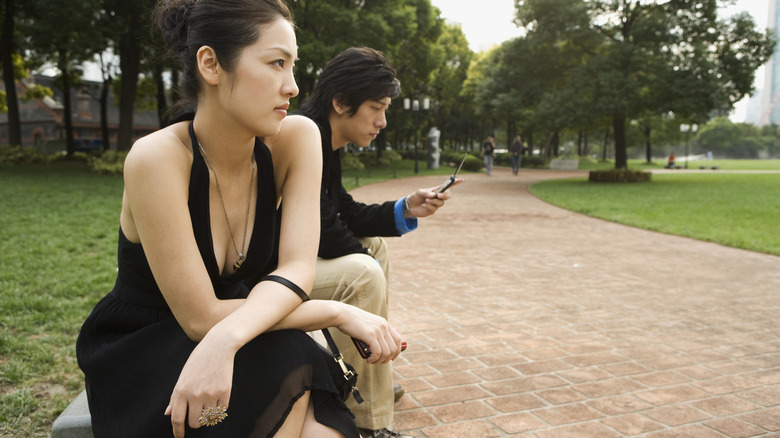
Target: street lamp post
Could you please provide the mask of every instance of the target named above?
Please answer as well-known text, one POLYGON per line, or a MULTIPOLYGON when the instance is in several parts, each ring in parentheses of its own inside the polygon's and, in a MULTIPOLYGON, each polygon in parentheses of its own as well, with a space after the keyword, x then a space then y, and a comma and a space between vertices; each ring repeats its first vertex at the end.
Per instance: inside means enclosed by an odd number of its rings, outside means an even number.
MULTIPOLYGON (((418 149, 419 129, 419 125, 420 103, 418 99, 411 100, 408 98, 404 98, 404 110, 411 110, 413 115, 413 120, 415 124, 415 134, 414 153, 415 157, 414 168, 414 173, 419 174, 418 153, 418 149)), ((430 98, 424 98, 423 101, 422 110, 426 111, 430 109, 430 98)))
POLYGON ((698 126, 695 124, 690 125, 686 124, 680 124, 680 131, 685 133, 685 169, 688 169, 689 153, 689 138, 691 132, 696 133, 698 126))

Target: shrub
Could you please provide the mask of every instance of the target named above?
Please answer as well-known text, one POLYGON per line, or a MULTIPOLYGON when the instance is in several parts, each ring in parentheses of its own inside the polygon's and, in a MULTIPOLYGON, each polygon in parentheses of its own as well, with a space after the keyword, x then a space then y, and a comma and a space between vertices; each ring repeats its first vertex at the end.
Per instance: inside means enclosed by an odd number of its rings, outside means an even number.
POLYGON ((539 168, 544 168, 546 165, 545 161, 542 157, 536 156, 525 156, 522 158, 521 165, 522 167, 539 168))
POLYGON ((362 170, 366 167, 361 161, 359 157, 352 154, 346 153, 342 155, 341 163, 342 165, 342 170, 346 171, 357 170, 362 170))
MULTIPOLYGON (((403 149, 397 151, 403 159, 408 160, 415 160, 415 151, 412 147, 408 149, 403 149)), ((417 160, 427 160, 427 150, 424 148, 418 148, 417 153, 417 160)))
POLYGON ((371 167, 390 168, 394 162, 401 161, 402 159, 401 154, 393 150, 384 150, 380 158, 377 158, 377 152, 371 152, 361 153, 359 156, 360 161, 366 166, 371 167))
POLYGON ((123 170, 123 165, 128 152, 126 151, 118 151, 110 150, 98 155, 86 155, 87 166, 94 172, 105 174, 122 174, 123 170))
MULTIPOLYGON (((483 160, 473 155, 469 154, 466 159, 463 165, 464 170, 472 171, 476 172, 481 170, 484 165, 483 160)), ((462 160, 462 154, 461 157, 462 160)))
POLYGON ((591 170, 589 173, 589 182, 647 182, 651 181, 651 173, 642 171, 623 169, 611 169, 607 170, 591 170))
POLYGON ((0 164, 10 165, 21 164, 39 164, 51 162, 53 157, 49 155, 41 153, 37 149, 30 147, 11 146, 0 148, 0 164))

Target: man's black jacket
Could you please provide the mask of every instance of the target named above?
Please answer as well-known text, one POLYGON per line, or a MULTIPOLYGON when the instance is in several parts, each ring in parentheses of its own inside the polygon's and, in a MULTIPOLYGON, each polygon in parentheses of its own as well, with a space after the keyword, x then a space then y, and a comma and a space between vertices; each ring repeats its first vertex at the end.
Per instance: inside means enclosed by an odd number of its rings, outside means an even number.
POLYGON ((330 259, 354 253, 368 253, 358 239, 363 237, 384 236, 400 236, 395 224, 394 211, 395 201, 389 201, 379 204, 366 204, 355 201, 343 187, 340 156, 342 149, 333 151, 331 129, 327 120, 319 121, 311 117, 318 126, 322 140, 323 167, 320 198, 321 218, 320 238, 318 256, 323 258, 330 259))

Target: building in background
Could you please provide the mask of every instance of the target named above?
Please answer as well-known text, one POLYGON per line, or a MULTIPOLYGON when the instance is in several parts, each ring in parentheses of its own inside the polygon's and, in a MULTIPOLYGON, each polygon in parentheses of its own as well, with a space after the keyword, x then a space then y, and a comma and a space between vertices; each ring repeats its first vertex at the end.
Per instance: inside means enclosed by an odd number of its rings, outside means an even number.
MULTIPOLYGON (((760 116, 756 122, 760 126, 772 124, 780 125, 780 45, 775 47, 774 53, 765 67, 765 76, 763 89, 756 93, 760 98, 760 116)), ((767 26, 774 34, 775 38, 780 37, 780 30, 777 25, 780 21, 778 3, 780 0, 768 0, 767 26)), ((748 115, 751 110, 748 107, 748 115)))
MULTIPOLYGON (((50 152, 59 149, 64 149, 65 129, 63 118, 63 93, 54 78, 45 76, 35 76, 17 82, 17 92, 19 96, 23 95, 27 86, 33 83, 51 88, 54 96, 26 101, 19 98, 20 116, 23 146, 34 146, 50 152)), ((81 148, 90 148, 98 144, 102 148, 100 124, 100 102, 99 98, 101 83, 86 80, 71 89, 72 121, 77 150, 81 148)), ((133 117, 133 141, 158 129, 159 123, 156 111, 148 111, 136 110, 133 117)), ((108 101, 108 123, 110 142, 109 149, 115 149, 119 122, 119 109, 113 100, 113 95, 109 92, 108 101)), ((9 138, 7 114, 0 114, 0 144, 7 143, 9 138)), ((0 88, 5 86, 0 79, 0 88)))

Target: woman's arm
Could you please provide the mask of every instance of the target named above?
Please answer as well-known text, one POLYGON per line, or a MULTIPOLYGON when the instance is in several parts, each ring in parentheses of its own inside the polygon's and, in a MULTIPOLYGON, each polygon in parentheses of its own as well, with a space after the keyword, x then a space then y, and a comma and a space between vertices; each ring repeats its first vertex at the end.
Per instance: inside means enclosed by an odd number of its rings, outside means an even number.
POLYGON ((189 184, 192 159, 186 123, 180 123, 154 133, 137 141, 129 152, 124 165, 124 176, 125 186, 120 223, 125 236, 132 242, 141 243, 155 279, 177 321, 192 340, 199 341, 211 327, 238 307, 241 303, 217 299, 196 243, 188 206, 189 184))
MULTIPOLYGON (((319 129, 309 119, 298 116, 289 116, 283 122, 279 134, 265 140, 272 153, 276 186, 283 205, 281 223, 278 266, 273 274, 285 277, 306 291, 312 288, 319 236, 319 192, 322 162, 319 129)), ((217 337, 237 349, 258 335, 270 329, 297 307, 301 302, 300 298, 292 291, 278 283, 266 281, 257 284, 242 305, 215 325, 206 337, 217 337)), ((327 326, 333 321, 321 321, 327 326)))

